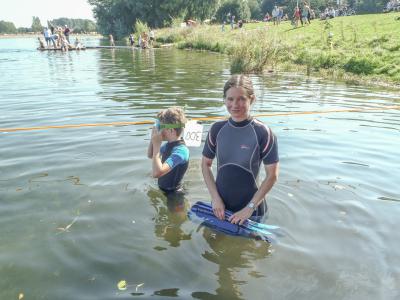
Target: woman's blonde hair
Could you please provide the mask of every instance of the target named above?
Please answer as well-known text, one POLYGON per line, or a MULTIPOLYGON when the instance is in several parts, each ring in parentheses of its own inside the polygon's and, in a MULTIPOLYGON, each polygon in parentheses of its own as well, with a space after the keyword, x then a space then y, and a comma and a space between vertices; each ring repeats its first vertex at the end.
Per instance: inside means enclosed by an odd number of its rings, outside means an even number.
POLYGON ((226 98, 226 94, 229 89, 233 87, 239 88, 240 87, 244 89, 247 97, 255 99, 255 95, 253 85, 251 80, 248 76, 241 74, 235 74, 237 75, 232 75, 226 83, 225 83, 223 91, 223 96, 224 100, 226 98))
POLYGON ((186 119, 184 111, 179 107, 170 107, 172 108, 168 108, 161 111, 157 114, 157 118, 160 122, 162 124, 181 124, 183 128, 174 128, 178 136, 182 133, 185 122, 186 124, 186 119))

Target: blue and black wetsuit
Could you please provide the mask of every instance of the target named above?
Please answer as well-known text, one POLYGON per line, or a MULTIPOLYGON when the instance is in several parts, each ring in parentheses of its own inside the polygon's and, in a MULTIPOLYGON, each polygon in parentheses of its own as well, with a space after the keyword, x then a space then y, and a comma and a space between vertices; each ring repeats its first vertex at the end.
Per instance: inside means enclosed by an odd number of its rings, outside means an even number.
POLYGON ((185 173, 188 167, 189 163, 189 151, 183 140, 177 140, 179 141, 170 142, 165 144, 160 148, 161 158, 162 163, 167 163, 171 169, 168 173, 158 178, 158 184, 159 188, 165 192, 172 192, 179 191, 182 187, 182 180, 185 173))
MULTIPOLYGON (((277 163, 279 161, 277 139, 270 129, 258 120, 253 118, 240 122, 236 122, 231 119, 214 123, 211 127, 203 150, 203 156, 210 159, 217 157, 218 164, 217 169, 216 186, 219 194, 224 202, 226 209, 236 212, 245 207, 251 200, 258 189, 257 182, 261 161, 266 165, 277 163)), ((267 210, 266 201, 264 200, 253 214, 253 216, 263 216, 267 210)))

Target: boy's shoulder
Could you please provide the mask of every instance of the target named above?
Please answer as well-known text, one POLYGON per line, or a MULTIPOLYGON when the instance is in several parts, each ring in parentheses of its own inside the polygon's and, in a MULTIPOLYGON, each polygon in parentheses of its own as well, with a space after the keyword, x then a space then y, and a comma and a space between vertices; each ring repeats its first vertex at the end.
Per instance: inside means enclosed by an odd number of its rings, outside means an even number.
POLYGON ((172 150, 172 153, 177 154, 181 156, 186 160, 189 158, 189 149, 185 143, 180 143, 176 145, 175 145, 172 150))

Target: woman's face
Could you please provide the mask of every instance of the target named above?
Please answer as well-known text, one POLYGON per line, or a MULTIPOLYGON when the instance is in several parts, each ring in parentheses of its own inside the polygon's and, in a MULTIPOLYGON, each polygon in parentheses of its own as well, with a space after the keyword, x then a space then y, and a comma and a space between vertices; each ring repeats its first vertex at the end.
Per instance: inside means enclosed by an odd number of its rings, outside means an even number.
POLYGON ((254 96, 248 97, 246 92, 244 88, 240 87, 232 87, 226 91, 225 103, 226 107, 232 118, 235 122, 239 122, 245 120, 249 117, 249 113, 251 105, 254 101, 254 96))

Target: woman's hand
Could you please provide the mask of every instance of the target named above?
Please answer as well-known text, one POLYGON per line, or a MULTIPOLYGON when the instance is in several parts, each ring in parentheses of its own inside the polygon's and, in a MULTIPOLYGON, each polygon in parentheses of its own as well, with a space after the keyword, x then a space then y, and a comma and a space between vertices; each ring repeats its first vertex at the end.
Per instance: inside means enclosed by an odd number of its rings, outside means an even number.
POLYGON ((228 219, 231 223, 236 224, 242 225, 246 220, 250 218, 254 210, 253 209, 246 206, 241 210, 235 213, 228 219))
POLYGON ((218 219, 223 220, 225 219, 225 206, 222 200, 220 199, 216 200, 214 200, 212 201, 212 205, 213 211, 215 215, 218 219))

